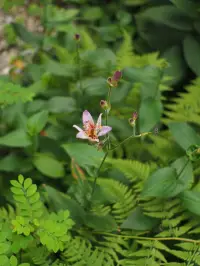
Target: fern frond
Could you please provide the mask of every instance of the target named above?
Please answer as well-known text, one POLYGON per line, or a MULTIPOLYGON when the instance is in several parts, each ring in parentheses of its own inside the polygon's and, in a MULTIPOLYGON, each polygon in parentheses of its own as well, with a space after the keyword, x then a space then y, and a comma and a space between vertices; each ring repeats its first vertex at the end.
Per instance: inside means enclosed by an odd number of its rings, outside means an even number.
POLYGON ((111 212, 117 222, 120 224, 124 221, 123 220, 127 218, 130 213, 136 205, 136 198, 132 190, 128 188, 129 187, 115 180, 99 178, 97 182, 108 195, 112 198, 114 203, 113 204, 111 210, 111 212))
POLYGON ((165 116, 166 114, 167 118, 163 119, 163 122, 168 123, 172 121, 183 122, 191 122, 200 125, 200 101, 199 96, 200 78, 196 78, 189 86, 186 86, 186 92, 182 93, 179 93, 179 96, 172 100, 174 102, 164 106, 169 110, 165 110, 165 116))
POLYGON ((124 39, 118 51, 117 52, 117 68, 120 69, 124 69, 122 68, 132 66, 133 62, 133 45, 131 36, 124 30, 123 33, 123 37, 124 39))

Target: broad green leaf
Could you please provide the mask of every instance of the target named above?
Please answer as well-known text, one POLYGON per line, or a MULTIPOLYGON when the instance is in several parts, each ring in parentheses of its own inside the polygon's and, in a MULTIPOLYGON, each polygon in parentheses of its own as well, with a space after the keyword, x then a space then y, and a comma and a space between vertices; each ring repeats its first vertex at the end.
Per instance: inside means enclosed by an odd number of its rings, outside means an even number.
POLYGON ((9 264, 9 260, 7 256, 5 255, 0 255, 0 265, 3 266, 8 266, 9 264))
POLYGON ((157 170, 150 175, 144 185, 144 188, 142 192, 141 197, 160 197, 167 198, 172 196, 173 195, 177 185, 176 174, 176 170, 170 167, 166 167, 158 170, 157 170))
POLYGON ((83 89, 88 95, 93 96, 102 96, 106 94, 108 89, 107 87, 107 83, 105 78, 99 77, 97 78, 88 78, 83 80, 82 83, 82 87, 83 89))
POLYGON ((40 171, 43 174, 49 177, 55 178, 59 178, 63 177, 65 173, 63 164, 62 163, 51 156, 47 154, 38 153, 34 156, 33 161, 34 166, 38 169, 36 170, 40 171))
POLYGON ((181 201, 185 208, 186 208, 191 212, 195 214, 200 215, 200 192, 198 191, 190 191, 188 190, 181 193, 180 196, 181 201))
POLYGON ((28 31, 27 30, 23 25, 16 23, 12 23, 12 25, 18 37, 23 41, 30 44, 34 45, 39 46, 41 45, 43 40, 43 36, 41 35, 37 35, 39 34, 32 33, 28 31))
POLYGON ((7 243, 0 243, 0 254, 4 254, 7 253, 10 248, 10 245, 7 243))
POLYGON ((94 229, 95 230, 109 231, 113 231, 117 230, 117 225, 113 217, 109 215, 104 216, 100 216, 93 214, 87 214, 86 217, 86 226, 87 226, 94 229))
POLYGON ((29 188, 32 184, 32 179, 30 178, 26 178, 24 182, 24 187, 25 189, 29 188))
POLYGON ((37 191, 37 186, 34 184, 33 184, 27 189, 26 193, 28 197, 30 197, 34 195, 37 191))
POLYGON ((161 6, 151 7, 146 9, 140 13, 139 13, 138 17, 139 17, 146 20, 155 22, 159 24, 163 24, 169 27, 177 29, 178 30, 189 31, 193 30, 192 21, 185 13, 173 6, 169 5, 159 5, 161 6))
POLYGON ((153 129, 153 128, 160 120, 162 113, 162 105, 160 101, 155 99, 150 98, 142 101, 139 112, 139 119, 140 131, 141 133, 146 132, 147 132, 153 129))
POLYGON ((58 62, 52 60, 48 60, 45 64, 45 67, 46 71, 57 76, 71 77, 75 77, 77 74, 76 66, 74 65, 66 64, 62 64, 58 62))
POLYGON ((141 85, 141 92, 142 100, 143 100, 150 97, 154 99, 157 94, 159 89, 160 82, 161 84, 162 74, 163 70, 157 67, 153 66, 147 66, 139 68, 128 67, 130 68, 125 68, 122 73, 123 79, 127 80, 134 83, 140 83, 141 85))
POLYGON ((195 132, 193 128, 186 123, 183 123, 173 122, 168 124, 170 130, 176 142, 185 150, 186 150, 192 145, 200 145, 200 136, 195 132))
POLYGON ((48 107, 49 112, 54 113, 59 113, 68 112, 68 113, 72 112, 76 110, 76 103, 74 99, 70 97, 56 96, 50 99, 47 104, 47 109, 48 107))
POLYGON ((198 76, 200 76, 200 67, 199 63, 200 59, 200 45, 198 41, 191 35, 187 35, 189 36, 186 36, 183 43, 183 47, 185 59, 188 65, 194 73, 198 76))
POLYGON ((0 169, 1 171, 10 172, 14 172, 20 169, 21 164, 23 163, 23 159, 16 155, 17 154, 11 153, 9 154, 0 160, 0 169))
POLYGON ((175 6, 186 14, 187 14, 187 16, 195 18, 199 16, 198 10, 199 6, 198 3, 193 2, 195 1, 181 0, 170 0, 175 6))
POLYGON ((28 133, 32 136, 36 135, 41 132, 41 131, 45 126, 48 120, 48 112, 46 111, 42 111, 40 112, 35 114, 28 119, 27 124, 27 129, 28 133))
POLYGON ((124 229, 139 230, 149 230, 153 228, 154 226, 158 224, 159 220, 148 216, 144 215, 140 207, 137 207, 124 221, 120 227, 120 228, 124 229))
POLYGON ((12 255, 10 259, 10 265, 13 266, 17 266, 18 265, 18 261, 16 257, 12 255))
POLYGON ((4 136, 0 137, 0 145, 6 146, 9 147, 26 147, 31 145, 32 144, 30 139, 26 132, 20 129, 11 132, 4 136))
POLYGON ((79 225, 83 223, 85 218, 85 212, 83 208, 74 200, 70 198, 70 197, 50 186, 46 185, 44 185, 44 189, 47 193, 47 201, 49 202, 51 210, 55 211, 62 210, 69 210, 71 218, 79 225))
POLYGON ((96 20, 100 19, 103 15, 103 10, 99 7, 88 7, 84 9, 82 13, 83 18, 86 20, 96 20))
POLYGON ((186 189, 189 189, 191 186, 194 180, 193 179, 193 170, 191 162, 190 162, 186 156, 185 156, 178 159, 174 162, 171 165, 171 167, 175 168, 177 175, 177 177, 178 181, 176 189, 173 193, 177 194, 181 192, 186 189))
POLYGON ((102 151, 98 151, 96 147, 88 145, 89 144, 79 143, 73 143, 69 144, 66 144, 62 145, 62 146, 69 156, 74 159, 76 163, 80 166, 96 166, 96 167, 100 164, 102 157, 103 159, 104 154, 102 151))
POLYGON ((172 46, 163 53, 162 56, 163 57, 168 61, 169 65, 164 71, 164 75, 167 76, 172 77, 172 80, 167 81, 167 85, 171 85, 175 84, 184 78, 186 70, 186 65, 182 55, 182 52, 179 46, 172 46))

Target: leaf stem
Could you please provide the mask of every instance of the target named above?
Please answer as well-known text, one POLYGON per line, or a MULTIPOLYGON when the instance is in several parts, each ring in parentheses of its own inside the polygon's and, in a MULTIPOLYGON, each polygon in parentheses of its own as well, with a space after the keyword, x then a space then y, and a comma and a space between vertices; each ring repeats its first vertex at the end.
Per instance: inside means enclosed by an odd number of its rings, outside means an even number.
POLYGON ((103 159, 102 159, 101 163, 96 172, 95 178, 93 184, 93 186, 91 194, 91 199, 93 195, 96 187, 97 179, 99 175, 99 173, 101 169, 101 168, 103 165, 103 164, 105 161, 108 154, 108 150, 104 155, 103 159))
POLYGON ((100 232, 95 231, 95 232, 92 233, 97 234, 98 234, 110 236, 115 236, 128 239, 138 239, 143 240, 164 241, 179 241, 195 243, 200 243, 200 240, 195 240, 186 238, 172 237, 154 237, 156 238, 150 237, 133 236, 123 235, 117 234, 117 235, 112 233, 100 232))

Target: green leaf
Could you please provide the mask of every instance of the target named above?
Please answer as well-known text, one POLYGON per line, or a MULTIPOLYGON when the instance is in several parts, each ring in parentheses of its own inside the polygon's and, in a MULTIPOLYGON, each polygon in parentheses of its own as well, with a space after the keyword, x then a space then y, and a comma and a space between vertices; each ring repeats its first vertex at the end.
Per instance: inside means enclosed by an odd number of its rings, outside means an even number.
POLYGON ((49 177, 55 178, 59 178, 63 177, 65 173, 63 164, 62 163, 51 156, 47 155, 48 154, 37 153, 33 159, 33 163, 34 165, 37 169, 39 171, 43 174, 49 177))
POLYGON ((93 214, 87 214, 85 220, 86 218, 86 226, 87 226, 96 230, 105 231, 113 231, 117 230, 117 225, 113 217, 109 215, 104 216, 100 216, 93 214))
POLYGON ((88 7, 84 9, 82 13, 83 18, 86 20, 96 20, 100 19, 103 15, 103 10, 99 7, 88 7))
POLYGON ((34 45, 39 46, 41 45, 43 40, 43 36, 41 35, 37 35, 26 30, 26 29, 23 25, 16 23, 12 23, 12 25, 18 37, 23 41, 30 44, 34 45))
POLYGON ((21 166, 23 162, 23 159, 16 155, 17 154, 11 153, 9 154, 0 160, 0 169, 1 171, 10 172, 15 172, 20 169, 21 166))
POLYGON ((183 205, 183 206, 191 212, 195 214, 200 215, 200 192, 198 191, 192 191, 186 190, 188 191, 185 191, 180 194, 180 198, 183 205))
POLYGON ((194 73, 198 76, 200 76, 200 67, 199 63, 200 59, 200 45, 198 41, 191 35, 187 35, 189 36, 185 37, 183 44, 184 55, 187 63, 188 65, 194 73))
POLYGON ((21 185, 23 184, 24 180, 23 174, 22 176, 21 173, 18 177, 18 180, 21 185))
POLYGON ((41 132, 41 131, 45 126, 48 120, 48 112, 46 111, 42 111, 40 112, 35 114, 28 119, 27 124, 27 130, 29 134, 29 135, 33 136, 36 135, 41 132))
POLYGON ((177 183, 176 176, 176 170, 170 167, 166 167, 158 170, 157 170, 150 175, 144 185, 144 188, 142 192, 141 197, 157 197, 155 196, 160 197, 167 198, 172 196, 173 195, 176 188, 177 183))
POLYGON ((86 166, 98 166, 101 161, 102 157, 103 159, 104 154, 102 151, 98 151, 94 146, 89 146, 88 144, 80 143, 72 143, 70 144, 66 144, 62 145, 62 146, 67 153, 68 153, 71 158, 73 158, 78 165, 81 166, 85 167, 86 166))
POLYGON ((124 229, 139 230, 149 230, 153 228, 154 226, 158 224, 159 220, 148 216, 144 215, 140 207, 137 207, 125 220, 120 227, 120 228, 124 229))
POLYGON ((7 256, 5 255, 0 255, 0 265, 3 266, 8 266, 9 264, 9 260, 7 256))
POLYGON ((24 182, 24 187, 25 189, 29 188, 32 184, 32 182, 31 178, 26 178, 24 182))
POLYGON ((178 159, 174 162, 171 165, 171 167, 175 168, 177 175, 178 180, 176 189, 175 189, 174 193, 177 194, 181 192, 186 189, 190 188, 194 180, 193 179, 193 170, 191 162, 189 162, 187 157, 185 156, 178 159))
POLYGON ((34 184, 33 184, 27 189, 26 193, 28 197, 30 197, 34 195, 37 191, 37 186, 34 184))
POLYGON ((186 71, 186 66, 185 62, 183 58, 182 52, 179 46, 172 46, 163 53, 162 56, 164 58, 169 62, 169 67, 167 67, 164 71, 164 75, 167 76, 172 77, 172 80, 170 80, 166 82, 169 86, 177 83, 184 78, 186 71))
POLYGON ((51 210, 56 211, 61 210, 65 210, 65 209, 69 210, 71 218, 75 221, 77 225, 81 225, 84 222, 85 218, 85 212, 83 208, 74 200, 70 198, 68 196, 52 187, 47 185, 44 185, 44 189, 47 193, 48 197, 47 198, 48 203, 49 201, 49 205, 51 209, 51 210))
POLYGON ((45 66, 46 71, 50 73, 58 76, 71 77, 75 77, 77 72, 76 70, 76 66, 74 65, 66 64, 62 64, 58 62, 52 60, 48 60, 45 64, 44 66, 45 66))
POLYGON ((11 132, 4 136, 0 137, 0 145, 6 146, 9 147, 26 147, 31 145, 32 144, 29 137, 24 130, 19 129, 11 132))
POLYGON ((173 123, 169 123, 168 126, 176 142, 185 150, 186 150, 192 145, 200 145, 200 136, 195 132, 193 128, 186 123, 181 123, 175 122, 177 123, 171 122, 173 123))
POLYGON ((2 254, 7 253, 10 248, 10 245, 6 243, 0 243, 0 254, 2 254))
POLYGON ((150 97, 155 98, 159 89, 159 85, 160 85, 163 73, 163 70, 157 67, 153 66, 146 66, 144 67, 138 68, 128 67, 130 68, 125 68, 122 73, 123 79, 127 80, 134 83, 140 83, 141 85, 141 92, 142 100, 146 99, 150 97))
POLYGON ((186 14, 191 17, 195 18, 199 16, 198 10, 199 6, 198 3, 192 2, 194 1, 182 0, 170 0, 174 5, 186 14))
POLYGON ((66 112, 68 113, 73 112, 75 111, 77 107, 76 108, 76 103, 74 99, 70 97, 56 96, 54 97, 52 97, 48 102, 47 107, 49 111, 49 112, 54 113, 61 113, 66 112))
POLYGON ((160 120, 162 113, 162 105, 160 101, 155 99, 150 98, 148 99, 143 100, 140 106, 139 115, 139 119, 140 131, 141 133, 150 131, 160 120))
POLYGON ((137 15, 140 19, 145 19, 149 21, 152 21, 156 23, 165 25, 169 27, 184 31, 192 31, 193 27, 192 25, 192 21, 185 13, 173 6, 169 5, 160 5, 162 6, 151 7, 146 9, 137 15))
POLYGON ((200 160, 200 146, 198 145, 192 145, 187 149, 186 153, 190 161, 196 162, 196 161, 200 160))
POLYGON ((18 261, 16 257, 12 255, 10 259, 10 262, 11 266, 17 266, 18 265, 18 261))

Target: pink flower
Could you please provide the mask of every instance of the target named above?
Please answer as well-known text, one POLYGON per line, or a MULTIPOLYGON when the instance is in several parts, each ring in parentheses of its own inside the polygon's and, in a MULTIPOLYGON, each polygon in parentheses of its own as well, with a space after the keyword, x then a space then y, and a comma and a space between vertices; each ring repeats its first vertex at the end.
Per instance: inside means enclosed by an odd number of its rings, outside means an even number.
POLYGON ((99 137, 104 135, 111 131, 113 129, 109 126, 102 126, 101 124, 101 120, 102 112, 99 116, 96 125, 90 113, 86 110, 83 113, 82 117, 83 125, 83 129, 82 129, 76 125, 73 125, 73 127, 77 129, 80 132, 78 133, 77 133, 76 137, 82 139, 87 139, 90 141, 95 142, 99 142, 99 137))
POLYGON ((117 72, 116 70, 112 77, 109 77, 107 80, 108 84, 112 87, 117 87, 118 85, 118 83, 122 76, 122 72, 118 70, 117 72))

